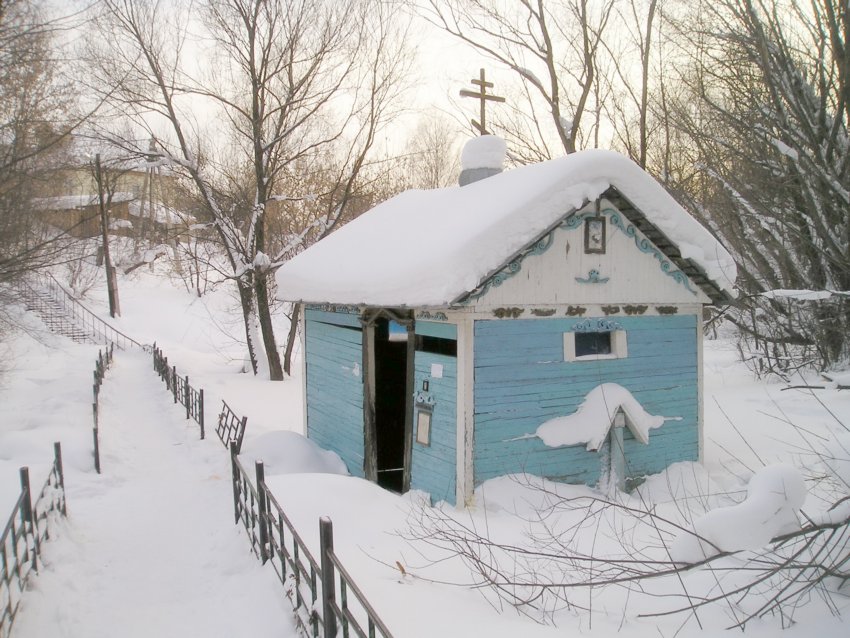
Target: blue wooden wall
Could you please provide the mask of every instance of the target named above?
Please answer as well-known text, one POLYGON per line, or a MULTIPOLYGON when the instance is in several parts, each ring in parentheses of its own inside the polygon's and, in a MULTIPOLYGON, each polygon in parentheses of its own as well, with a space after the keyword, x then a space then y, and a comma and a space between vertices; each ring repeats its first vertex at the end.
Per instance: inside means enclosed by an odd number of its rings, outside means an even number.
MULTIPOLYGON (((456 470, 457 358, 450 356, 419 351, 415 352, 415 374, 414 391, 422 391, 423 381, 429 381, 429 393, 435 401, 432 417, 430 445, 426 446, 416 442, 416 416, 414 411, 413 425, 414 429, 411 468, 411 488, 429 492, 434 501, 445 500, 453 504, 455 500, 456 470), (431 364, 438 364, 443 367, 442 378, 431 377, 431 364)), ((428 322, 416 322, 416 333, 456 340, 456 326, 449 324, 439 324, 428 322)))
POLYGON ((364 477, 364 436, 362 358, 362 331, 358 316, 341 313, 307 310, 305 315, 306 349, 306 363, 307 435, 321 447, 336 452, 346 464, 351 475, 364 477))
POLYGON ((674 461, 698 460, 698 418, 697 322, 695 315, 611 317, 628 333, 628 358, 618 359, 565 362, 563 355, 563 334, 585 319, 495 320, 475 321, 474 362, 475 385, 474 394, 474 484, 508 473, 525 472, 567 482, 597 484, 605 451, 588 452, 583 445, 551 448, 533 435, 538 426, 549 419, 574 413, 588 392, 601 383, 614 382, 626 387, 650 414, 683 418, 651 431, 649 446, 638 443, 627 429, 625 447, 628 476, 634 477, 661 471, 674 461))

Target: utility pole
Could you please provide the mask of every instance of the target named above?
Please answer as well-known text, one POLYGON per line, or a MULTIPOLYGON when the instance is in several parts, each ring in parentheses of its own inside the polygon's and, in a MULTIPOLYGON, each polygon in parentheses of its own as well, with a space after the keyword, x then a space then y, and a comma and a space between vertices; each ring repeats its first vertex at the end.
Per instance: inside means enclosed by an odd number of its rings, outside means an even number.
POLYGON ((111 260, 109 248, 108 221, 108 208, 111 203, 112 195, 111 189, 106 189, 110 192, 104 193, 104 178, 99 153, 95 159, 95 179, 98 190, 98 201, 101 225, 104 263, 106 272, 110 317, 120 316, 120 310, 116 274, 111 260))

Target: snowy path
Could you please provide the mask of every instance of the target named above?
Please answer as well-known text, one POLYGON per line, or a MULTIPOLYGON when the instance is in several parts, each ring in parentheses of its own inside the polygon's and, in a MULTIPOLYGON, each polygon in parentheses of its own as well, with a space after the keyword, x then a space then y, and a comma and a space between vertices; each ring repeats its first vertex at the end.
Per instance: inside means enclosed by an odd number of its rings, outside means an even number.
POLYGON ((69 520, 60 528, 57 539, 48 543, 45 556, 46 567, 34 580, 13 630, 14 638, 67 637, 228 637, 241 636, 285 638, 296 635, 291 623, 291 608, 271 570, 262 568, 233 523, 228 455, 216 439, 199 442, 196 424, 186 421, 151 368, 149 355, 118 353, 101 392, 101 443, 103 475, 77 474, 67 481, 69 520))

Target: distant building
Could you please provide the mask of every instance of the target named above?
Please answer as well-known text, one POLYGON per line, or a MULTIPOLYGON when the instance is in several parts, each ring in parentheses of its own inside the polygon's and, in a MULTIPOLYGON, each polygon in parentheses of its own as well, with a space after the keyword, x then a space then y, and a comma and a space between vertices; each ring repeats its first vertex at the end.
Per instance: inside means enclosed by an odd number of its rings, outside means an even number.
POLYGON ((54 160, 56 167, 48 172, 48 176, 39 182, 38 196, 30 202, 46 222, 76 237, 92 237, 100 235, 99 193, 93 167, 95 151, 101 152, 103 158, 105 195, 112 193, 109 209, 110 229, 116 235, 144 237, 160 241, 172 238, 196 220, 192 217, 178 212, 174 207, 183 195, 177 176, 154 164, 148 165, 143 158, 116 159, 114 155, 119 152, 109 148, 101 149, 91 148, 91 142, 81 138, 74 138, 61 157, 54 160))
POLYGON ((594 150, 504 172, 492 154, 504 143, 484 136, 465 149, 463 187, 405 192, 372 209, 286 263, 277 273, 278 298, 302 303, 306 434, 321 446, 338 452, 352 473, 397 491, 424 490, 437 500, 466 503, 479 483, 500 475, 524 472, 566 482, 596 484, 605 478, 622 484, 662 470, 675 461, 698 461, 702 451, 702 314, 704 305, 731 301, 736 267, 728 252, 649 175, 617 153, 594 150))

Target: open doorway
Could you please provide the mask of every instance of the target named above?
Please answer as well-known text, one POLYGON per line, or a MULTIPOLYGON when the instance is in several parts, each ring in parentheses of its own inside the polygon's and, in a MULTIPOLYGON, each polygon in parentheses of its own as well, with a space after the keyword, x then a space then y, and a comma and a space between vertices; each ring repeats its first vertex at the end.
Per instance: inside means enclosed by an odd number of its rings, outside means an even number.
POLYGON ((399 492, 404 492, 406 475, 405 471, 407 436, 410 421, 411 397, 412 390, 409 386, 410 360, 408 339, 412 338, 407 327, 391 319, 380 317, 374 322, 374 376, 375 452, 377 483, 384 488, 399 492))

